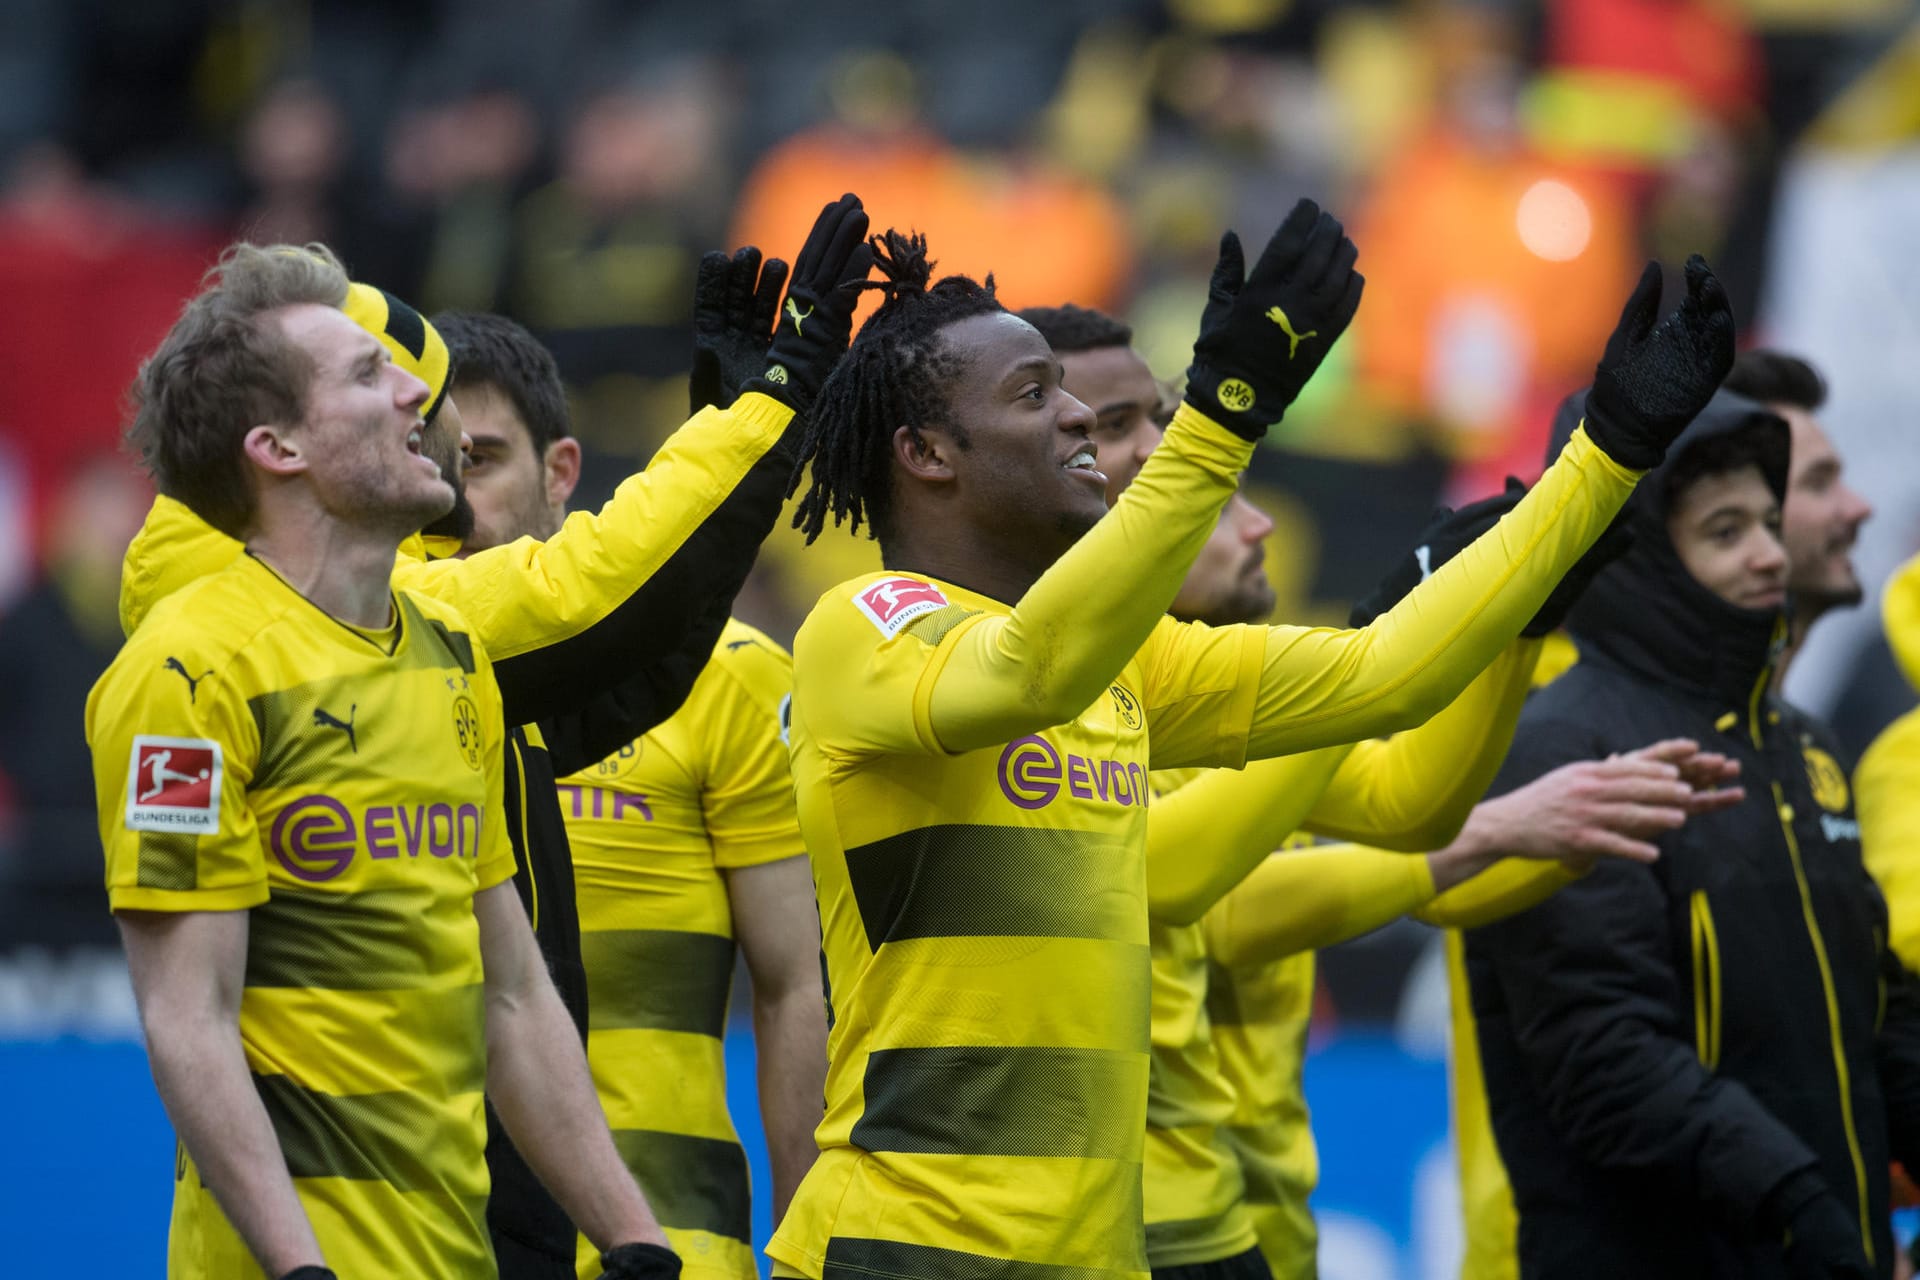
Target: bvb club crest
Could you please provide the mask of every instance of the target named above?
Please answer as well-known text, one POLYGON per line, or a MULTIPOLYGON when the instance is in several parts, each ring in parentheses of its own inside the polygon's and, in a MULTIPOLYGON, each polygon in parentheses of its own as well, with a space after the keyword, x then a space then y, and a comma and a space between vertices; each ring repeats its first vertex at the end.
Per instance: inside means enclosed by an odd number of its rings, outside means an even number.
POLYGON ((1803 751, 1813 798, 1825 811, 1837 813, 1845 811, 1849 803, 1850 793, 1846 776, 1835 759, 1820 748, 1809 744, 1803 744, 1803 751))

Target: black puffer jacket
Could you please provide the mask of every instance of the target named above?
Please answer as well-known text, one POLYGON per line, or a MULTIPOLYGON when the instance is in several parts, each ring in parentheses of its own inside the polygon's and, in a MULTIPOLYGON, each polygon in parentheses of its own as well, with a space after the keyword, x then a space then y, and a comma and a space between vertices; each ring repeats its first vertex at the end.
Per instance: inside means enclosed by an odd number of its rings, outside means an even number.
MULTIPOLYGON (((1888 1159, 1920 1148, 1920 1065, 1912 989, 1886 950, 1886 906, 1863 870, 1846 771, 1825 728, 1768 693, 1783 616, 1729 606, 1686 573, 1666 533, 1666 466, 1643 482, 1623 515, 1636 534, 1633 549, 1600 575, 1568 619, 1581 662, 1529 702, 1494 794, 1511 790, 1561 765, 1684 736, 1740 760, 1747 800, 1661 839, 1662 859, 1652 867, 1609 861, 1541 906, 1466 935, 1467 972, 1494 1132, 1514 1190, 1522 1276, 1765 1280, 1785 1276, 1782 1187, 1791 1175, 1813 1169, 1863 1226, 1882 1274, 1890 1274, 1888 1159)), ((1769 485, 1785 494, 1788 428, 1755 404, 1723 394, 1685 432, 1666 464, 1704 438, 1743 429, 1770 433, 1769 485)), ((1555 444, 1564 441, 1584 405, 1564 406, 1555 444)))

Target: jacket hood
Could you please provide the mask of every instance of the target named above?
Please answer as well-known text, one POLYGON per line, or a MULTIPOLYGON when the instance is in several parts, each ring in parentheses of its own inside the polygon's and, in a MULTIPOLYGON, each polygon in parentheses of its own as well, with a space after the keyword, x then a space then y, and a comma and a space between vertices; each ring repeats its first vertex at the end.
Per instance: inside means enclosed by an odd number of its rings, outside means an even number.
POLYGON ((1908 681, 1916 690, 1920 690, 1920 555, 1916 555, 1897 569, 1885 588, 1882 608, 1885 631, 1892 651, 1908 681))
MULTIPOLYGON (((119 598, 119 619, 124 634, 130 636, 160 601, 195 581, 224 569, 245 551, 242 543, 213 528, 180 501, 164 496, 158 496, 123 558, 119 598)), ((399 561, 443 558, 460 550, 458 541, 415 534, 400 544, 399 561)))
MULTIPOLYGON (((1790 459, 1790 429, 1785 421, 1756 402, 1722 390, 1680 435, 1660 465, 1643 478, 1618 517, 1634 534, 1631 547, 1597 576, 1568 614, 1567 627, 1579 646, 1583 660, 1593 659, 1661 683, 1742 706, 1770 669, 1785 635, 1784 611, 1744 609, 1728 603, 1697 581, 1683 565, 1668 533, 1669 482, 1675 462, 1700 443, 1747 430, 1765 433, 1761 472, 1778 499, 1784 500, 1790 459)), ((1587 392, 1582 390, 1563 401, 1553 427, 1547 460, 1556 458, 1585 414, 1587 392)))

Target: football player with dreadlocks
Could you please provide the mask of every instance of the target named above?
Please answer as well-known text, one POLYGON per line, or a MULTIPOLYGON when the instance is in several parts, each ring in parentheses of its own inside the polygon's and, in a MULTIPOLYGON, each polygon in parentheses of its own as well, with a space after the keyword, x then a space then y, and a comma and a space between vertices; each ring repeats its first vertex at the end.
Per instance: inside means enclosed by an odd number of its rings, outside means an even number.
POLYGON ((1357 310, 1356 251, 1336 220, 1301 201, 1246 274, 1237 237, 1224 238, 1183 401, 1159 447, 1109 514, 1086 407, 1062 389, 1059 361, 1033 327, 1004 310, 987 284, 952 275, 933 285, 924 240, 891 232, 876 244, 888 296, 823 389, 803 450, 814 470, 797 518, 811 537, 848 517, 877 536, 886 568, 828 591, 796 636, 792 739, 798 809, 820 899, 828 980, 830 1061, 821 1153, 768 1250, 787 1274, 925 1276, 1071 1265, 1086 1276, 1145 1273, 1141 1162, 1149 1065, 1145 775, 1150 768, 1226 764, 1358 740, 1420 723, 1456 696, 1525 625, 1722 376, 1733 350, 1727 301, 1703 263, 1690 264, 1688 301, 1658 328, 1658 270, 1645 276, 1601 367, 1608 388, 1581 443, 1500 521, 1365 630, 1206 626, 1163 617, 1260 436, 1282 415, 1357 310))

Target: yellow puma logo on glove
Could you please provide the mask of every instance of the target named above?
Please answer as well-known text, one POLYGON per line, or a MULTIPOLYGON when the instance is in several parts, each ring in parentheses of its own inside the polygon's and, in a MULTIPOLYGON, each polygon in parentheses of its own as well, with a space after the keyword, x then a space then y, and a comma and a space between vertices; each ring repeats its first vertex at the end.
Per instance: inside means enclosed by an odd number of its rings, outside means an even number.
POLYGON ((789 296, 785 301, 785 310, 793 322, 797 336, 803 336, 802 328, 804 320, 811 317, 814 311, 811 307, 802 315, 793 297, 789 296))
POLYGON ((1290 340, 1289 353, 1289 360, 1295 357, 1300 342, 1317 336, 1317 330, 1312 330, 1303 334, 1295 332, 1289 319, 1280 306, 1276 305, 1267 310, 1266 317, 1280 327, 1290 340))

